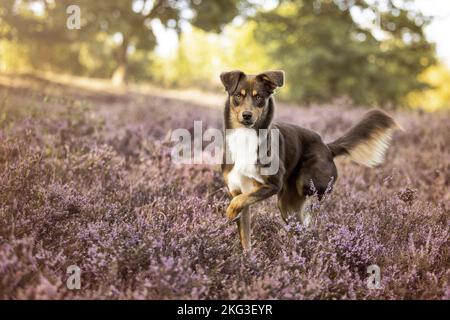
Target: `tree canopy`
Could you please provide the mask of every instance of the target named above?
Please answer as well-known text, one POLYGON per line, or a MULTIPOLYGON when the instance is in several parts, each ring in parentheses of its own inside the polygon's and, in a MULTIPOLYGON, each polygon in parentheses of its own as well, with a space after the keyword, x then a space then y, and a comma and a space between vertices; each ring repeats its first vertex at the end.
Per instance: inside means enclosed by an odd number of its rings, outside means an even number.
MULTIPOLYGON (((59 67, 67 68, 67 62, 83 51, 88 51, 91 56, 97 57, 97 61, 109 73, 115 68, 112 77, 121 84, 128 74, 130 52, 135 52, 141 50, 151 51, 156 45, 156 40, 152 26, 152 21, 157 20, 165 26, 180 31, 180 21, 187 21, 206 30, 220 31, 221 27, 232 20, 237 13, 238 0, 211 1, 189 0, 176 1, 170 0, 132 0, 110 1, 68 0, 49 1, 45 0, 30 0, 26 1, 6 0, 0 14, 0 18, 5 30, 3 36, 25 43, 37 44, 36 50, 44 50, 50 47, 55 56, 41 53, 36 56, 49 58, 58 65, 59 57, 66 55, 59 67), (67 8, 72 5, 77 5, 81 10, 81 29, 76 31, 66 28, 67 8), (32 10, 33 7, 40 10, 32 10)), ((83 66, 74 62, 72 66, 72 71, 83 70, 83 66)))
POLYGON ((371 105, 406 105, 410 94, 427 88, 427 83, 420 75, 436 62, 434 45, 425 37, 424 30, 430 19, 414 9, 414 0, 280 0, 276 1, 238 0, 209 1, 201 0, 133 0, 111 1, 67 0, 4 0, 0 9, 0 40, 7 55, 12 42, 18 48, 16 60, 21 54, 34 69, 45 68, 84 76, 111 77, 119 84, 128 78, 135 81, 162 79, 163 83, 182 84, 210 83, 220 68, 280 68, 286 70, 288 87, 284 90, 284 97, 303 103, 327 102, 337 97, 346 96, 358 104, 371 105), (169 57, 158 57, 153 53, 157 42, 154 28, 156 23, 176 31, 180 38, 178 50, 169 57), (81 8, 81 30, 66 29, 67 7, 76 4, 81 8), (182 25, 190 25, 192 31, 188 34, 182 25))
POLYGON ((428 42, 424 34, 424 28, 428 20, 421 14, 396 1, 386 1, 384 9, 365 0, 293 0, 284 0, 273 10, 259 13, 253 18, 260 24, 256 36, 261 43, 265 43, 269 53, 275 62, 289 71, 286 75, 292 84, 291 96, 296 100, 308 103, 328 101, 334 97, 348 96, 358 104, 402 104, 407 92, 424 88, 425 84, 416 77, 435 62, 435 47, 428 42), (356 11, 373 13, 375 26, 366 27, 357 22, 355 16, 356 11))

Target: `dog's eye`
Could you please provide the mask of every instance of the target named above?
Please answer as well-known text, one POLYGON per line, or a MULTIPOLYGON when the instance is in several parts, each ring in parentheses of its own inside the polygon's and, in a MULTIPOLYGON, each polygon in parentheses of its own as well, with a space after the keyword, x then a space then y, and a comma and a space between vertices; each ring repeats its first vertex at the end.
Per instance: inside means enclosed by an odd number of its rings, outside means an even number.
POLYGON ((234 97, 234 99, 235 105, 239 105, 242 99, 242 95, 238 93, 239 94, 235 94, 234 97))
POLYGON ((260 95, 256 95, 255 98, 256 101, 259 102, 263 99, 262 98, 260 95))

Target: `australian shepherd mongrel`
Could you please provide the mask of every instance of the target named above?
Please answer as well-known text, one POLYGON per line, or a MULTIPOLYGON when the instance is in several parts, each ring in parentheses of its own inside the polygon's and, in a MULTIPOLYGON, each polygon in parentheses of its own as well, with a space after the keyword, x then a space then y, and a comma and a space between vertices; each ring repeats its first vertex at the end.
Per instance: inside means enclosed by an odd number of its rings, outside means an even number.
POLYGON ((222 72, 220 78, 228 94, 224 112, 225 148, 222 170, 223 176, 232 198, 226 212, 228 220, 237 221, 241 243, 245 251, 251 247, 251 217, 248 206, 277 194, 278 205, 282 218, 286 221, 290 218, 298 219, 302 224, 308 224, 310 217, 304 205, 309 196, 316 194, 319 200, 330 190, 337 177, 337 170, 333 159, 338 156, 347 156, 356 163, 370 167, 380 164, 388 147, 393 131, 399 127, 394 119, 380 110, 370 111, 364 115, 363 119, 341 137, 330 143, 324 143, 318 133, 292 124, 272 122, 275 108, 273 94, 276 88, 284 85, 284 71, 269 71, 254 75, 248 75, 241 71, 222 72), (261 149, 270 161, 261 161, 261 149))

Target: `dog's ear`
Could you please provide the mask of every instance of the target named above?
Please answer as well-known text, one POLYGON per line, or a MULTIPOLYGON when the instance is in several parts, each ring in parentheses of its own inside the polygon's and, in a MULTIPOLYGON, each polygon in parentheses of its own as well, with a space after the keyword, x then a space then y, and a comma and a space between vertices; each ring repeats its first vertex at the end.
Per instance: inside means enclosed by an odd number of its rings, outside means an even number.
POLYGON ((235 91, 239 82, 241 78, 241 77, 245 76, 244 72, 237 70, 233 70, 235 71, 223 72, 220 75, 220 77, 221 81, 225 88, 228 93, 231 94, 235 91))
POLYGON ((282 87, 284 84, 285 73, 281 70, 270 70, 272 71, 267 71, 259 74, 258 73, 257 78, 265 83, 272 93, 277 87, 282 87))

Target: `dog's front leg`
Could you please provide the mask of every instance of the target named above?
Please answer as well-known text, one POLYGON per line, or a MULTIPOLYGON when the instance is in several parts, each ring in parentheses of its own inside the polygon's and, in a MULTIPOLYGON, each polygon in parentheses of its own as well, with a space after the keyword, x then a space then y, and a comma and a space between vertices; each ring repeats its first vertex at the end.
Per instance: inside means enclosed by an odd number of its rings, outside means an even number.
POLYGON ((250 208, 248 207, 244 207, 246 208, 243 208, 237 221, 238 230, 241 244, 244 251, 250 251, 251 249, 251 219, 250 208))
POLYGON ((227 209, 226 214, 228 219, 232 221, 236 221, 240 212, 245 208, 255 203, 270 197, 278 192, 279 188, 275 185, 261 185, 252 191, 252 192, 240 194, 233 198, 230 204, 227 209))

